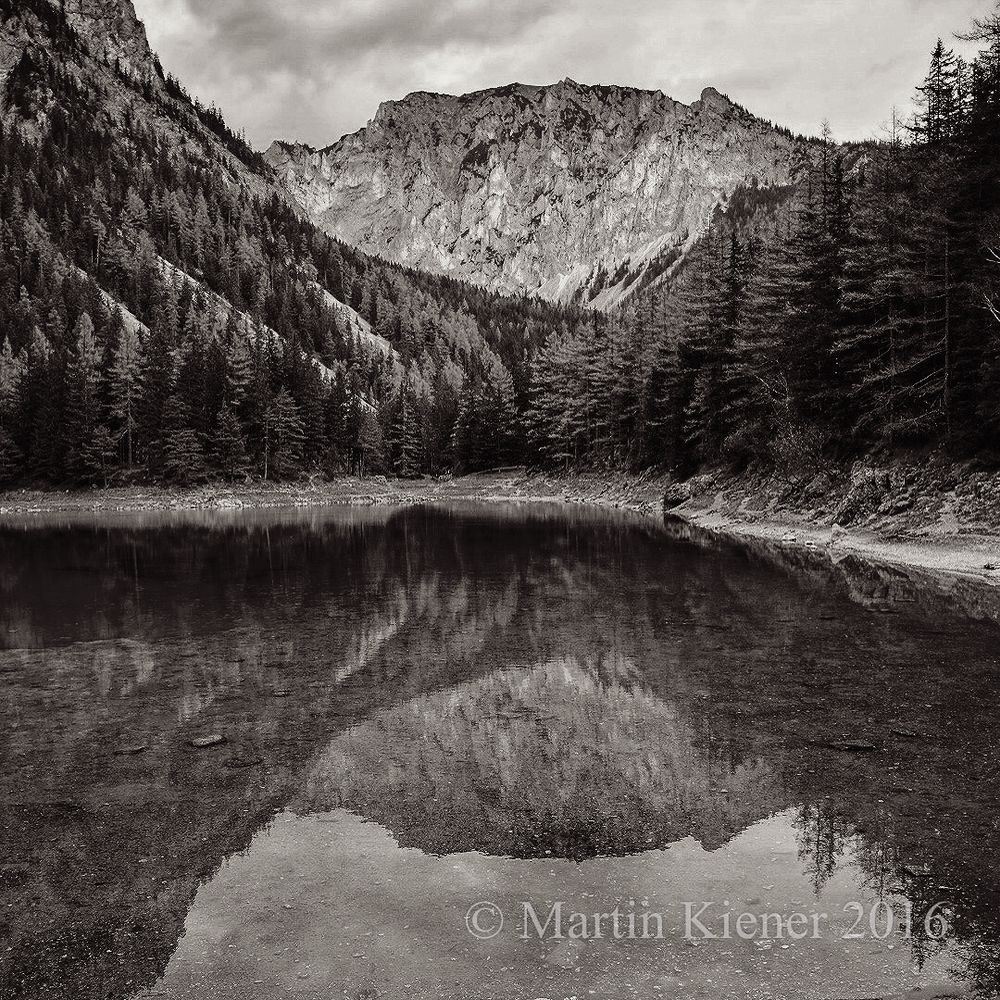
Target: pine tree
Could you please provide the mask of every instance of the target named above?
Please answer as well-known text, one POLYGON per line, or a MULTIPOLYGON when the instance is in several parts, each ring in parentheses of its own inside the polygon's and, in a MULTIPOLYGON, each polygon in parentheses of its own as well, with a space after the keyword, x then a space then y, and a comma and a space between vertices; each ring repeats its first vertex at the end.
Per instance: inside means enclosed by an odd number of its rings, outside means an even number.
POLYGON ((158 451, 161 456, 162 475, 169 482, 179 485, 189 485, 202 482, 208 478, 204 452, 197 433, 192 426, 189 408, 180 395, 175 393, 168 397, 164 405, 158 451))
POLYGON ((24 456, 12 437, 4 427, 0 426, 0 486, 10 486, 17 482, 23 470, 24 456))
POLYGON ((224 478, 231 481, 245 477, 249 466, 244 439, 238 419, 226 402, 220 411, 217 430, 214 440, 214 447, 216 463, 224 478))
POLYGON ((279 480, 293 478, 301 473, 305 438, 298 409, 288 390, 283 388, 275 397, 267 413, 266 424, 265 477, 279 480))

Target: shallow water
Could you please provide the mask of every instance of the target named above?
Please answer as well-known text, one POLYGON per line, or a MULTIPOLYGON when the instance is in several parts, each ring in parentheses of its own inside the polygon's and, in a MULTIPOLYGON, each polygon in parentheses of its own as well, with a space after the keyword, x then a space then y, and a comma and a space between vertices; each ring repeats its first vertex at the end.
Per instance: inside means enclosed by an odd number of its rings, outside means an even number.
POLYGON ((693 538, 635 517, 534 506, 464 506, 215 515, 149 515, 12 523, 0 529, 0 997, 918 997, 1000 994, 1000 831, 996 818, 1000 630, 897 576, 776 547, 738 548, 693 538), (197 750, 190 741, 217 733, 224 742, 197 750))

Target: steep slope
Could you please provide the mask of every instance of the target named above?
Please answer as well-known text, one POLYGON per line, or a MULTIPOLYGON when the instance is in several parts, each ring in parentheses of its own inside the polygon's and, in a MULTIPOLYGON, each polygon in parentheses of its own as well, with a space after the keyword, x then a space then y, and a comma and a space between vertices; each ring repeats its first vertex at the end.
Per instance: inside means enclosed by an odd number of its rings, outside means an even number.
POLYGON ((86 40, 93 53, 110 61, 117 61, 119 66, 132 75, 148 79, 159 73, 158 63, 150 48, 145 31, 131 3, 122 3, 117 0, 65 0, 62 6, 68 21, 81 37, 86 40))
POLYGON ((478 410, 502 404, 509 413, 526 380, 527 353, 565 316, 535 302, 495 302, 481 290, 370 257, 322 233, 294 203, 261 156, 227 126, 220 112, 191 99, 178 80, 164 74, 129 0, 0 0, 0 299, 0 486, 23 482, 84 485, 141 477, 182 483, 220 474, 290 478, 314 472, 385 471, 399 464, 405 438, 408 469, 451 469, 453 432, 467 380, 482 388, 461 412, 468 425, 490 427, 489 447, 476 459, 488 466, 505 463, 504 443, 518 431, 512 416, 506 437, 478 410), (288 430, 286 455, 275 464, 269 429, 275 419, 288 430), (418 407, 422 423, 435 428, 418 440, 413 414, 418 407), (230 458, 218 442, 224 421, 230 458))
POLYGON ((784 187, 794 182, 808 154, 808 143, 757 119, 710 87, 689 107, 658 92, 619 87, 585 86, 568 79, 549 87, 514 85, 458 97, 420 92, 381 106, 369 126, 323 150, 276 141, 266 155, 297 200, 326 231, 360 248, 412 266, 443 272, 504 292, 532 291, 554 301, 584 300, 604 308, 621 300, 648 268, 654 269, 647 281, 672 266, 738 187, 784 187))

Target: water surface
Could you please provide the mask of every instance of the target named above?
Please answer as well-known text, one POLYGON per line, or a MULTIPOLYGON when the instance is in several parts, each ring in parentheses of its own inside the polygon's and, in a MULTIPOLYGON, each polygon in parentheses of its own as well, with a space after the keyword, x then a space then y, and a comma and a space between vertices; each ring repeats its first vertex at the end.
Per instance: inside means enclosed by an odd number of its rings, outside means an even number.
POLYGON ((0 537, 0 997, 189 997, 929 997, 1000 994, 1000 892, 996 701, 1000 631, 981 607, 923 590, 904 577, 785 548, 723 546, 634 517, 548 507, 500 505, 213 515, 137 515, 8 523, 0 537), (572 934, 573 915, 618 912, 626 933, 584 933, 572 934), (724 935, 724 917, 759 920, 753 933, 724 935), (796 913, 811 921, 803 938, 775 932, 796 913), (199 750, 190 742, 217 733, 225 741, 199 750), (684 916, 702 906, 703 936, 684 916), (545 923, 558 903, 564 920, 545 923))

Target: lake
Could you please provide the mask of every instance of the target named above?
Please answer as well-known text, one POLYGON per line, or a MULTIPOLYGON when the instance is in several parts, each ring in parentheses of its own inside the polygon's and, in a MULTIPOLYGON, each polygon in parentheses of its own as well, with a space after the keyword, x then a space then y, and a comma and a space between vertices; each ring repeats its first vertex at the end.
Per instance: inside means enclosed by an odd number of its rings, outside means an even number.
POLYGON ((919 998, 1000 995, 999 630, 992 600, 962 588, 925 587, 911 575, 776 545, 737 546, 637 516, 545 505, 456 505, 265 512, 34 517, 0 526, 0 998, 624 998, 919 998))

